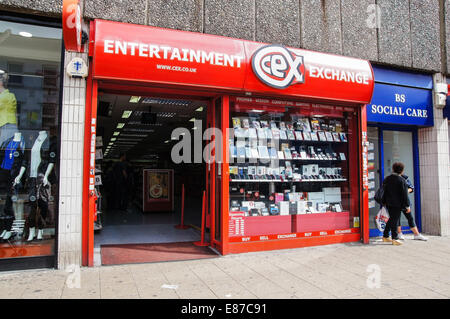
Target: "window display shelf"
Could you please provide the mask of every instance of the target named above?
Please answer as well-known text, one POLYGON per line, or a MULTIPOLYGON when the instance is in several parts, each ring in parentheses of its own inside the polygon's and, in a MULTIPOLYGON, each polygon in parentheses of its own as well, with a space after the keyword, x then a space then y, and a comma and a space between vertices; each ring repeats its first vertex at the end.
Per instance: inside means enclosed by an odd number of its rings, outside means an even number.
POLYGON ((300 182, 345 182, 348 180, 346 179, 315 179, 295 180, 277 180, 257 179, 232 179, 234 180, 230 180, 230 182, 237 183, 244 183, 251 182, 249 183, 256 182, 270 183, 272 182, 279 183, 300 182))
POLYGON ((270 108, 251 113, 237 106, 230 118, 230 126, 235 134, 228 141, 230 161, 229 167, 230 236, 266 236, 320 230, 347 229, 350 223, 348 186, 351 178, 349 162, 351 155, 349 151, 354 142, 353 135, 348 116, 342 113, 342 117, 327 118, 323 115, 305 115, 286 107, 283 114, 277 109, 272 112, 270 108))
MULTIPOLYGON (((327 161, 331 161, 335 162, 342 161, 346 161, 342 159, 334 159, 314 158, 295 158, 289 159, 283 158, 285 159, 275 158, 245 158, 245 160, 252 161, 264 161, 262 162, 275 161, 277 160, 282 161, 322 161, 320 162, 327 161)), ((232 164, 245 164, 248 162, 234 161, 236 162, 232 162, 232 164)), ((235 157, 231 157, 236 160, 239 158, 235 157)), ((241 160, 244 158, 240 158, 241 160)))

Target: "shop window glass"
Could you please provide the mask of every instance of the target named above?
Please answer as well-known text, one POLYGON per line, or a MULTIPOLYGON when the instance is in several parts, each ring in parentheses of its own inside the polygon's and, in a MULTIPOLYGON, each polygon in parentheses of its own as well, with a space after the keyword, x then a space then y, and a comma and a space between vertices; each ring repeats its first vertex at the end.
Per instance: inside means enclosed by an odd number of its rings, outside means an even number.
POLYGON ((0 192, 0 258, 10 258, 54 255, 57 202, 56 198, 58 183, 58 148, 57 137, 58 133, 59 105, 60 62, 62 41, 62 33, 60 29, 4 21, 0 21, 0 192))
POLYGON ((380 209, 380 205, 376 203, 375 199, 374 199, 376 191, 377 191, 380 185, 380 175, 381 173, 379 165, 379 129, 376 127, 368 127, 368 140, 369 144, 368 149, 368 159, 369 181, 369 219, 370 227, 373 228, 375 227, 373 221, 380 209))
MULTIPOLYGON (((397 131, 383 130, 384 154, 384 176, 386 177, 392 174, 392 165, 396 162, 401 162, 405 165, 404 176, 405 174, 414 186, 414 170, 413 147, 413 141, 412 132, 402 131, 397 131)), ((415 202, 414 193, 410 193, 409 197, 411 205, 411 212, 415 215, 415 202)), ((400 221, 402 226, 408 226, 407 218, 401 217, 400 221)))
POLYGON ((358 232, 360 227, 359 196, 360 187, 358 170, 357 115, 352 108, 304 104, 300 106, 279 106, 244 105, 231 102, 229 151, 230 195, 230 237, 239 236, 252 236, 294 233, 305 233, 318 232, 322 235, 334 235, 336 230, 358 232))

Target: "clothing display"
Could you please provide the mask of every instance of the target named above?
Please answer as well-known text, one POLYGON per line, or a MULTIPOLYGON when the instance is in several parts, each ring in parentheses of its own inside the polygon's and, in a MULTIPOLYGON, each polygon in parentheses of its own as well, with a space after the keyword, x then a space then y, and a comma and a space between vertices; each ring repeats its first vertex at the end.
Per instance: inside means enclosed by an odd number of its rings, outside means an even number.
POLYGON ((12 137, 15 132, 17 132, 17 116, 16 112, 17 106, 16 96, 7 89, 0 93, 0 146, 7 140, 12 137))
POLYGON ((15 179, 19 174, 21 166, 26 166, 25 151, 25 143, 21 133, 16 132, 14 136, 4 142, 0 147, 0 160, 3 159, 1 166, 2 176, 6 182, 5 186, 6 188, 6 197, 4 207, 0 219, 2 220, 3 230, 10 231, 15 218, 13 207, 13 201, 17 200, 19 192, 22 187, 22 184, 13 185, 15 179))
POLYGON ((1 231, 11 232, 15 218, 15 213, 14 209, 18 210, 13 204, 19 199, 19 195, 24 194, 20 205, 26 204, 29 208, 27 218, 30 229, 37 227, 41 235, 47 217, 49 212, 49 203, 53 200, 51 194, 51 185, 56 182, 56 176, 54 166, 56 162, 56 138, 48 136, 47 131, 40 131, 34 140, 32 147, 26 148, 25 141, 21 133, 16 131, 13 136, 3 142, 0 146, 0 171, 4 185, 4 191, 6 194, 3 209, 0 216, 1 231))
POLYGON ((26 167, 27 165, 25 155, 25 142, 23 138, 19 132, 20 136, 19 140, 15 140, 15 135, 5 141, 0 145, 0 152, 1 168, 7 170, 11 170, 11 175, 15 177, 19 174, 20 168, 22 166, 26 167))
MULTIPOLYGON (((28 152, 29 159, 27 161, 28 166, 27 169, 29 177, 36 178, 39 174, 43 174, 45 176, 47 169, 50 164, 55 164, 57 156, 57 148, 56 137, 48 137, 47 131, 40 131, 36 139, 30 152, 28 152)), ((48 179, 51 184, 54 184, 56 180, 55 170, 51 170, 50 175, 49 174, 48 179)))
POLYGON ((40 131, 34 143, 30 153, 29 166, 29 179, 27 184, 29 192, 29 204, 32 209, 28 218, 29 226, 33 228, 37 226, 39 230, 44 227, 45 222, 48 212, 48 204, 51 198, 50 187, 56 180, 56 176, 54 172, 53 166, 56 162, 56 147, 55 138, 49 138, 46 131, 40 131), (50 184, 44 185, 46 174, 48 174, 48 181, 50 184))
POLYGON ((45 221, 47 217, 48 213, 48 205, 51 197, 50 190, 50 185, 43 186, 44 174, 39 174, 37 178, 31 177, 28 182, 29 192, 29 204, 31 207, 31 212, 28 218, 29 223, 29 227, 36 227, 41 230, 45 225, 45 221))
POLYGON ((10 123, 11 124, 17 124, 16 111, 17 113, 17 103, 15 95, 12 93, 7 89, 4 90, 4 91, 0 93, 0 129, 6 124, 10 123))

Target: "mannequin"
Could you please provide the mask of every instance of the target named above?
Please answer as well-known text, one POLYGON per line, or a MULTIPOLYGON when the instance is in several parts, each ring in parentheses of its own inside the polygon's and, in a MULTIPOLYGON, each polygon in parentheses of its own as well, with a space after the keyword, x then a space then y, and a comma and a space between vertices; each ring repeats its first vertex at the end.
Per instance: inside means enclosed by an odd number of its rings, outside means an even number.
POLYGON ((7 89, 8 75, 5 71, 1 71, 0 76, 0 145, 7 140, 12 137, 17 130, 17 101, 15 95, 7 89))
POLYGON ((49 139, 46 131, 40 131, 31 150, 31 157, 29 165, 29 182, 30 192, 29 196, 31 207, 31 212, 29 218, 29 235, 27 241, 32 241, 36 235, 36 225, 37 227, 37 240, 43 240, 43 223, 40 218, 36 223, 36 219, 38 216, 38 211, 41 218, 45 220, 48 210, 48 204, 50 200, 50 189, 51 183, 50 181, 56 159, 56 145, 49 139))
POLYGON ((21 132, 15 132, 12 139, 6 140, 1 147, 3 156, 3 160, 1 164, 1 169, 9 175, 8 182, 7 195, 2 218, 4 220, 5 228, 0 235, 0 238, 7 240, 12 236, 11 227, 17 213, 18 206, 12 203, 18 199, 12 199, 13 194, 19 189, 15 186, 20 184, 20 179, 25 170, 25 155, 24 157, 25 144, 21 132), (20 167, 20 170, 17 176, 16 175, 20 167))

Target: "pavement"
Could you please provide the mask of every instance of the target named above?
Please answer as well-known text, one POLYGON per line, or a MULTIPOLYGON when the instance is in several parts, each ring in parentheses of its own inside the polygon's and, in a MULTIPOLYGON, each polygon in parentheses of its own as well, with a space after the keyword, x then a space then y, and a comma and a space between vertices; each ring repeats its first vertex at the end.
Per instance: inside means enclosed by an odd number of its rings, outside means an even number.
POLYGON ((323 298, 378 299, 405 298, 412 299, 450 299, 450 237, 436 237, 430 236, 427 242, 413 240, 411 235, 407 235, 403 246, 394 246, 373 238, 370 244, 352 243, 274 251, 222 256, 217 258, 198 260, 81 268, 68 270, 40 270, 9 272, 0 273, 0 298, 52 299, 69 298, 95 299, 136 298, 155 299, 159 298, 170 299, 228 299, 260 299, 323 298))

